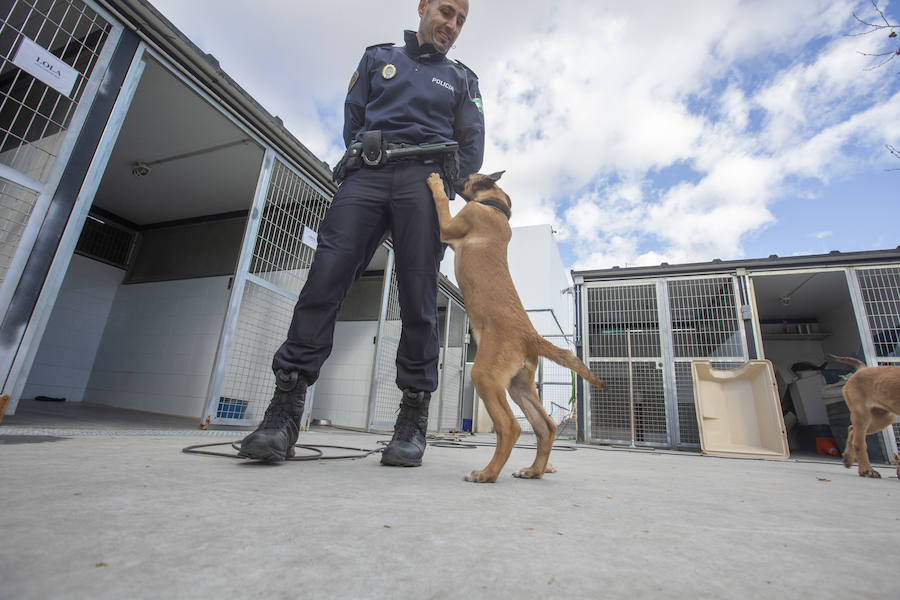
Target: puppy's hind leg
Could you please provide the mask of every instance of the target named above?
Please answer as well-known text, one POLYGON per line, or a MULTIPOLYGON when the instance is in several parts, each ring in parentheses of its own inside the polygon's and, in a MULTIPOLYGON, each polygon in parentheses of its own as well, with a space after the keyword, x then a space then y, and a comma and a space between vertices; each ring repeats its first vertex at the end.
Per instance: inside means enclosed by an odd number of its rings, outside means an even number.
POLYGON ((863 442, 865 461, 868 467, 863 473, 863 460, 859 454, 858 459, 860 465, 860 476, 876 478, 882 477, 871 465, 868 460, 867 445, 865 441, 865 436, 880 432, 894 421, 894 414, 888 411, 878 407, 874 407, 868 410, 870 419, 868 426, 865 430, 859 430, 856 435, 863 438, 863 442))
POLYGON ((535 459, 532 465, 513 473, 514 477, 520 478, 535 479, 541 478, 544 473, 557 471, 548 461, 556 434, 556 425, 545 411, 540 401, 534 379, 535 364, 529 361, 516 375, 510 382, 509 391, 511 397, 522 410, 531 425, 537 439, 537 450, 535 459))
POLYGON ((852 424, 848 426, 847 437, 843 454, 842 461, 845 467, 849 469, 853 465, 856 460, 855 450, 854 452, 855 444, 855 429, 852 424))
MULTIPOLYGON (((872 468, 868 455, 867 449, 866 436, 872 428, 873 422, 873 415, 869 408, 862 403, 854 402, 851 408, 851 432, 848 432, 848 439, 847 448, 851 450, 858 463, 858 473, 860 477, 881 478, 880 474, 872 468), (851 447, 851 437, 853 442, 851 447)), ((845 466, 847 465, 845 456, 845 466)))
MULTIPOLYGON (((496 447, 492 459, 484 469, 471 471, 464 479, 471 482, 482 483, 490 483, 495 482, 508 459, 512 449, 518 439, 521 429, 512 412, 506 399, 505 388, 504 384, 496 381, 495 368, 480 366, 476 359, 471 375, 478 395, 484 402, 486 408, 493 422, 497 438, 496 447)), ((480 348, 479 353, 484 352, 484 348, 480 348)))

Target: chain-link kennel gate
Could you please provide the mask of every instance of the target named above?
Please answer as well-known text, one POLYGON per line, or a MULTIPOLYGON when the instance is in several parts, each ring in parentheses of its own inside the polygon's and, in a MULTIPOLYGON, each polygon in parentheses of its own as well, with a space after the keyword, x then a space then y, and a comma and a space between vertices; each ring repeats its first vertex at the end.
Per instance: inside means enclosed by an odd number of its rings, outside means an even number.
MULTIPOLYGON (((872 344, 872 350, 879 365, 887 365, 900 366, 900 267, 889 267, 885 268, 856 268, 856 275, 866 315, 869 336, 872 344)), ((894 446, 900 453, 900 422, 894 422, 893 427, 894 446)))
POLYGON ((634 282, 610 282, 586 284, 582 295, 583 335, 586 362, 593 373, 606 381, 608 390, 599 390, 585 383, 586 442, 656 447, 700 447, 689 366, 692 360, 711 360, 718 369, 735 367, 747 360, 747 346, 739 313, 740 303, 736 279, 730 275, 678 279, 659 279, 634 282))
MULTIPOLYGON (((231 300, 213 374, 206 416, 213 424, 254 425, 261 420, 271 398, 274 381, 271 369, 271 360, 289 328, 294 306, 307 277, 314 253, 312 241, 330 203, 330 196, 292 168, 275 159, 270 150, 264 160, 260 181, 248 224, 241 256, 234 280, 231 300)), ((311 397, 306 408, 307 415, 312 405, 311 397)))

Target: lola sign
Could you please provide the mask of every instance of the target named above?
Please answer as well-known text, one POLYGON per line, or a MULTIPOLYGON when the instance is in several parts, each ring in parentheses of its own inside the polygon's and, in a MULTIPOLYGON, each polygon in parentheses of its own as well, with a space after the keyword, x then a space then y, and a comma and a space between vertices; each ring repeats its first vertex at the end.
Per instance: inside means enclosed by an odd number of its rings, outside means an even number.
POLYGON ((23 36, 13 60, 14 64, 20 68, 67 97, 71 95, 79 74, 76 70, 45 49, 28 38, 23 36))

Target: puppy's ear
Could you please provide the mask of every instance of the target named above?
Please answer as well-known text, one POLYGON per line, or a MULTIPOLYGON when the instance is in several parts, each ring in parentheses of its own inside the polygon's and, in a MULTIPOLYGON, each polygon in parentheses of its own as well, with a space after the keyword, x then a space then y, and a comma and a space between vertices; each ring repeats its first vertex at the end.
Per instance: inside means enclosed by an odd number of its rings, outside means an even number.
POLYGON ((497 172, 491 174, 487 176, 488 179, 495 183, 498 181, 505 172, 505 170, 497 172))

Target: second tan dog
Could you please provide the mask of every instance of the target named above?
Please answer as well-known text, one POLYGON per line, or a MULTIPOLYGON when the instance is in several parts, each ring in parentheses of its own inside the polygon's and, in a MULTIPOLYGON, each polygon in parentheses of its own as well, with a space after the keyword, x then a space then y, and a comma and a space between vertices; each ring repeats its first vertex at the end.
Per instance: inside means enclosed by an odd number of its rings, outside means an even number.
MULTIPOLYGON (((863 477, 880 478, 880 474, 872 468, 867 451, 866 436, 880 431, 893 423, 896 415, 900 413, 900 367, 890 366, 869 367, 864 363, 854 358, 829 355, 831 359, 854 366, 856 370, 843 387, 843 396, 851 415, 851 419, 843 461, 845 467, 849 468, 858 460, 858 474, 863 477)), ((900 465, 896 472, 900 479, 900 465)))
POLYGON ((518 295, 509 272, 506 252, 512 233, 508 222, 511 208, 511 200, 496 184, 502 173, 490 175, 472 174, 458 191, 467 203, 455 217, 451 217, 443 182, 439 174, 431 174, 427 181, 435 202, 442 241, 449 244, 455 252, 455 270, 478 349, 471 374, 477 393, 483 400, 495 427, 497 442, 493 456, 486 468, 469 472, 465 480, 475 482, 495 482, 520 434, 520 428, 506 399, 506 390, 529 420, 537 439, 537 452, 533 464, 514 473, 514 477, 536 479, 556 470, 547 462, 556 436, 556 426, 541 404, 535 384, 535 373, 540 355, 574 371, 598 387, 605 388, 603 381, 598 378, 571 352, 553 345, 535 331, 518 295))

